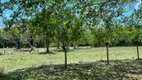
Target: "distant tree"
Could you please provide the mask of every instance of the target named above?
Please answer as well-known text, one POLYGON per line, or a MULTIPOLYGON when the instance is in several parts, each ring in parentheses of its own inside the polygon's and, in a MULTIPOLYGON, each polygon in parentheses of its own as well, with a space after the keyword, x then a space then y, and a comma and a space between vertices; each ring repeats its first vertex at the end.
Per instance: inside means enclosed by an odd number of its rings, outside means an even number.
POLYGON ((15 26, 9 29, 9 34, 11 34, 14 38, 15 43, 16 41, 16 48, 19 49, 21 48, 21 45, 20 40, 21 36, 20 33, 21 35, 20 30, 18 26, 15 26))

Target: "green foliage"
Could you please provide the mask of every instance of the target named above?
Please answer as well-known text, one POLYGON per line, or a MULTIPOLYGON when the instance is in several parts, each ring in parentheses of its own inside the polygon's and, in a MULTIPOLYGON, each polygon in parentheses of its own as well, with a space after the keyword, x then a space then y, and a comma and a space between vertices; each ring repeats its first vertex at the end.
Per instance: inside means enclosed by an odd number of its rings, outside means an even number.
POLYGON ((111 45, 133 45, 134 41, 139 40, 140 43, 141 41, 140 37, 141 16, 141 8, 137 10, 134 11, 130 17, 126 17, 123 15, 126 11, 125 10, 126 6, 132 5, 132 0, 120 0, 116 1, 102 0, 85 0, 87 1, 79 0, 69 0, 71 1, 53 0, 30 1, 24 0, 11 0, 4 3, 0 3, 2 4, 2 8, 0 8, 1 14, 6 10, 4 9, 12 10, 13 12, 10 17, 9 19, 8 19, 4 17, 4 21, 7 27, 11 28, 10 30, 10 34, 20 37, 19 36, 15 34, 23 33, 20 35, 26 34, 23 32, 29 31, 29 37, 31 34, 34 38, 41 35, 44 36, 42 43, 45 40, 49 40, 54 42, 58 41, 61 43, 65 42, 69 45, 71 43, 80 43, 93 45, 100 46, 104 46, 106 42, 109 42, 113 44, 111 45), (19 32, 16 28, 17 27, 12 27, 14 25, 18 25, 20 30, 19 32), (140 30, 137 29, 139 28, 140 30))

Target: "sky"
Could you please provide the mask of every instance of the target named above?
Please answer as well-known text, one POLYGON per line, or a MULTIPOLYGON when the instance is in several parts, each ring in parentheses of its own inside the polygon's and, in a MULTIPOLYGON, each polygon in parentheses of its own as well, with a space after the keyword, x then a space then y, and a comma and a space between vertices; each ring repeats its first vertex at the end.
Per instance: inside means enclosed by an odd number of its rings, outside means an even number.
MULTIPOLYGON (((11 12, 12 11, 5 11, 3 14, 8 17, 9 15, 10 17, 11 12)), ((3 28, 4 26, 2 19, 2 17, 0 17, 0 28, 3 28)), ((10 0, 1 0, 1 4, 2 3, 10 0)))
MULTIPOLYGON (((131 5, 131 8, 126 9, 129 10, 125 13, 123 14, 126 16, 130 16, 133 12, 134 9, 138 9, 141 4, 142 6, 142 0, 136 0, 135 4, 131 5)), ((7 10, 3 13, 5 17, 9 17, 10 15, 11 13, 12 15, 12 11, 7 10)), ((4 25, 1 17, 0 18, 0 28, 2 28, 6 25, 4 25)), ((2 3, 10 0, 1 0, 2 3)))

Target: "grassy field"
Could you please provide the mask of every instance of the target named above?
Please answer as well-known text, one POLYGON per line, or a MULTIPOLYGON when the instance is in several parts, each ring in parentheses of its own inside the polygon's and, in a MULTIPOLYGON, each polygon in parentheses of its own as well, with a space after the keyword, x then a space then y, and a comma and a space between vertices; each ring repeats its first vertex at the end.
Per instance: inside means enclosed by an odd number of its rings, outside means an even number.
MULTIPOLYGON (((64 53, 61 51, 56 51, 54 48, 50 49, 54 52, 52 53, 44 53, 45 49, 43 48, 38 49, 35 51, 31 52, 31 53, 26 50, 16 51, 18 50, 8 49, 0 49, 0 53, 1 53, 5 54, 0 56, 0 80, 74 80, 72 79, 79 80, 89 80, 87 79, 94 80, 121 80, 141 80, 142 78, 142 61, 138 61, 134 59, 137 59, 136 47, 111 47, 109 48, 110 60, 111 64, 110 66, 106 66, 106 48, 104 47, 100 47, 98 48, 80 48, 75 50, 71 49, 67 54, 68 58, 68 69, 64 71, 64 53), (132 74, 128 74, 122 77, 122 75, 117 75, 120 74, 124 74, 124 72, 129 72, 132 74), (3 77, 1 74, 1 72, 5 74, 3 77), (132 77, 131 78, 127 77, 128 75, 132 77), (99 77, 94 77, 94 76, 98 76, 99 77), (136 78, 137 79, 132 79, 132 78, 136 78)), ((140 57, 141 59, 142 57, 142 47, 139 47, 140 57)))
MULTIPOLYGON (((28 67, 44 65, 58 64, 64 64, 64 56, 63 52, 56 52, 53 54, 47 54, 41 53, 45 50, 43 49, 38 49, 39 51, 39 53, 31 53, 17 52, 17 54, 13 54, 1 55, 0 58, 0 68, 4 68, 5 72, 13 71, 14 70, 28 67)), ((105 47, 102 47, 98 48, 83 48, 76 50, 72 50, 68 52, 68 62, 69 64, 72 63, 90 62, 93 62, 101 60, 106 60, 106 49, 105 47)), ((134 47, 111 47, 110 49, 109 47, 110 59, 110 60, 114 60, 131 59, 136 59, 137 57, 136 52, 136 48, 134 47)), ((142 58, 142 54, 141 56, 142 51, 142 47, 139 47, 140 55, 141 59, 142 58)), ((7 52, 11 50, 12 49, 5 49, 7 52)), ((2 48, 0 51, 3 51, 2 48)))

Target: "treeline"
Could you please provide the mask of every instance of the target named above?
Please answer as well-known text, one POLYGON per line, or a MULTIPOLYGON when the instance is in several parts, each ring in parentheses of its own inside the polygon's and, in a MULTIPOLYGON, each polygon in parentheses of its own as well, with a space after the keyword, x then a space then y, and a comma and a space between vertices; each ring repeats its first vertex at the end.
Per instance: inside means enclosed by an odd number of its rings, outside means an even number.
MULTIPOLYGON (((109 42, 109 45, 112 46, 133 46, 138 45, 136 44, 142 45, 142 31, 141 27, 129 26, 127 27, 119 25, 120 26, 114 26, 108 31, 106 28, 102 27, 97 28, 93 28, 86 30, 86 27, 85 30, 82 34, 81 38, 77 41, 75 42, 71 40, 69 42, 68 46, 76 47, 79 46, 83 46, 100 47, 105 46, 106 42, 109 42)), ((6 30, 6 28, 0 30, 0 46, 1 48, 6 47, 4 48, 8 47, 12 48, 13 47, 17 48, 17 49, 21 47, 24 48, 30 48, 31 46, 31 45, 35 47, 46 47, 46 43, 44 39, 45 39, 43 35, 36 35, 32 37, 32 34, 31 36, 27 30, 27 32, 19 33, 21 32, 17 29, 19 28, 15 26, 10 29, 6 30)), ((62 46, 62 43, 60 42, 55 38, 53 38, 50 43, 51 48, 52 47, 56 47, 58 48, 62 46)))

